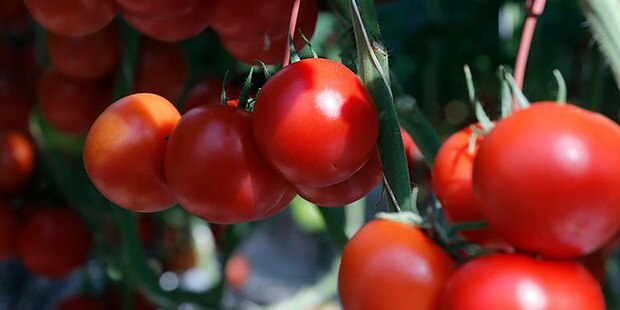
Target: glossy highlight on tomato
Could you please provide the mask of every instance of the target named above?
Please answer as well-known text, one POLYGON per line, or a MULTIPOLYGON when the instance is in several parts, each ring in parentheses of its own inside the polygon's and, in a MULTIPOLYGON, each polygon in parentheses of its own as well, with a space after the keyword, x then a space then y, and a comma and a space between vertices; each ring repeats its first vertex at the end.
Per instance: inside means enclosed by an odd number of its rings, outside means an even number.
POLYGON ((299 61, 282 69, 267 81, 257 99, 253 115, 253 126, 257 144, 266 160, 288 180, 297 186, 312 187, 325 187, 342 182, 358 171, 375 151, 378 133, 378 115, 369 92, 356 75, 343 65, 330 60, 313 58, 299 61))
POLYGON ((47 29, 58 34, 73 37, 78 37, 87 35, 100 30, 110 23, 115 16, 117 8, 114 0, 57 0, 53 1, 45 0, 24 0, 27 7, 35 20, 41 24, 47 29))
POLYGON ((352 238, 344 248, 339 272, 338 285, 338 290, 343 308, 348 310, 369 309, 395 310, 400 309, 414 309, 427 310, 436 309, 439 304, 441 291, 452 271, 454 262, 447 253, 424 234, 419 228, 406 224, 388 220, 378 219, 365 224, 352 238))
POLYGON ((600 287, 596 281, 583 266, 575 262, 565 261, 542 261, 522 255, 510 254, 504 254, 476 258, 464 264, 455 271, 446 284, 441 298, 442 302, 440 309, 445 310, 484 310, 488 309, 521 310, 537 309, 546 310, 604 310, 605 306, 603 295, 600 287))
POLYGON ((281 211, 295 195, 294 188, 266 163, 256 146, 252 130, 251 115, 246 111, 229 106, 217 105, 205 105, 193 109, 186 113, 175 128, 170 138, 166 153, 166 177, 181 206, 189 212, 211 223, 231 224, 257 220, 281 211))
POLYGON ((169 188, 164 175, 164 157, 167 140, 180 117, 179 112, 171 103, 162 97, 147 93, 138 93, 120 99, 108 107, 96 120, 89 132, 84 145, 83 158, 86 170, 90 178, 99 191, 109 200, 121 207, 140 212, 154 212, 166 209, 176 204, 176 199, 169 188))
POLYGON ((473 181, 475 198, 490 226, 509 242, 522 250, 553 257, 569 258, 588 254, 605 244, 616 234, 620 225, 620 192, 617 188, 620 184, 620 131, 618 125, 603 116, 569 104, 563 105, 552 102, 543 102, 515 112, 508 117, 498 122, 482 142, 474 164, 473 181))
POLYGON ((71 209, 62 207, 38 210, 25 224, 19 236, 18 247, 19 258, 29 271, 40 276, 52 278, 63 278, 85 262, 88 257, 91 246, 91 237, 87 226, 77 213, 71 209))

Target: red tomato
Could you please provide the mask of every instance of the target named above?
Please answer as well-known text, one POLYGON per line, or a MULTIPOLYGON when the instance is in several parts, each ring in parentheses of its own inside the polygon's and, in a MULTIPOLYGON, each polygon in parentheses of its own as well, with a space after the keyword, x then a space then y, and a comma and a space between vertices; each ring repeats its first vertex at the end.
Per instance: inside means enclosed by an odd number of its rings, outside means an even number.
POLYGON ((9 32, 23 32, 27 30, 29 25, 29 15, 27 10, 24 4, 23 0, 4 0, 0 2, 0 33, 9 32))
POLYGON ((218 105, 205 105, 193 109, 185 114, 172 133, 166 152, 166 176, 182 207, 191 213, 209 222, 226 224, 252 221, 285 208, 295 194, 292 186, 278 175, 263 159, 255 143, 252 131, 251 116, 248 112, 233 107, 218 105))
POLYGON ((235 290, 241 290, 250 278, 251 272, 251 266, 247 258, 242 254, 235 254, 227 261, 224 272, 226 282, 229 286, 235 290))
POLYGON ((369 92, 356 75, 344 66, 331 60, 310 58, 294 63, 284 68, 267 81, 257 99, 253 115, 253 122, 256 141, 266 160, 287 179, 297 186, 308 187, 325 187, 339 183, 350 177, 362 167, 376 149, 378 130, 378 119, 376 110, 369 92))
POLYGON ((56 310, 86 310, 84 309, 93 310, 106 310, 110 308, 104 299, 96 297, 88 296, 75 296, 62 300, 57 306, 56 310))
MULTIPOLYGON (((481 134, 477 136, 472 149, 468 149, 473 133, 473 126, 480 128, 479 125, 472 125, 453 134, 443 143, 437 154, 432 171, 432 184, 437 197, 441 201, 444 214, 449 222, 456 224, 465 222, 484 221, 482 213, 474 198, 472 185, 473 163, 483 138, 481 134)), ((502 245, 503 241, 491 228, 461 231, 460 236, 465 240, 472 241, 487 246, 502 245)))
POLYGON ((348 310, 365 309, 380 309, 384 310, 399 309, 436 309, 441 291, 452 270, 454 262, 446 252, 434 243, 419 229, 413 226, 393 221, 379 219, 371 221, 362 227, 353 237, 344 248, 340 267, 338 284, 340 296, 343 308, 348 310))
MULTIPOLYGON (((186 100, 183 105, 183 113, 184 113, 195 107, 205 104, 221 104, 222 81, 218 79, 206 79, 196 84, 190 91, 187 96, 186 100)), ((226 94, 228 98, 238 98, 240 91, 237 87, 228 85, 226 89, 226 94)))
POLYGON ((29 180, 33 172, 35 157, 35 152, 34 147, 30 139, 23 134, 17 131, 0 131, 0 191, 5 191, 9 192, 21 189, 29 180))
POLYGON ((51 63, 61 72, 75 79, 88 80, 103 78, 107 75, 112 73, 117 69, 120 57, 120 41, 117 27, 113 24, 105 28, 92 34, 82 37, 76 38, 66 37, 50 33, 47 38, 47 47, 51 63))
POLYGON ((415 162, 423 160, 423 156, 420 150, 415 143, 412 138, 406 130, 401 127, 400 130, 401 135, 405 153, 406 154, 408 166, 410 174, 412 174, 414 166, 415 166, 415 162))
POLYGON ((15 213, 2 201, 0 201, 0 261, 2 261, 12 257, 16 255, 17 249, 17 243, 19 228, 19 221, 15 213))
POLYGON ((167 140, 173 128, 180 118, 180 114, 170 102, 163 98, 154 94, 138 93, 120 99, 107 108, 96 120, 89 132, 84 145, 83 157, 86 171, 94 184, 103 195, 118 206, 138 212, 154 212, 166 209, 176 204, 176 199, 167 185, 164 173, 164 156, 167 140))
POLYGON ((198 34, 208 27, 211 13, 212 4, 208 1, 201 2, 193 8, 177 15, 169 16, 163 16, 153 15, 149 13, 136 13, 125 11, 122 15, 128 23, 140 32, 150 37, 161 41, 172 42, 178 42, 192 37, 198 34))
POLYGON ((369 193, 373 188, 379 184, 382 179, 382 173, 381 166, 377 152, 375 152, 363 167, 353 175, 341 183, 322 188, 301 187, 297 186, 297 193, 305 199, 320 206, 341 206, 349 204, 360 199, 369 193))
POLYGON ((144 40, 142 46, 135 78, 135 87, 136 92, 147 92, 159 95, 173 102, 178 99, 188 78, 188 64, 183 50, 177 45, 159 42, 152 40, 144 40))
POLYGON ((53 278, 60 278, 67 275, 81 265, 87 260, 91 246, 90 232, 82 219, 72 209, 66 208, 41 209, 28 219, 20 234, 18 244, 18 251, 20 259, 27 269, 33 273, 42 276, 53 278))
POLYGON ((32 101, 29 93, 26 87, 22 84, 0 78, 0 129, 13 130, 17 130, 25 133, 30 132, 28 128, 30 112, 32 107, 32 101))
POLYGON ((62 74, 53 67, 49 67, 40 77, 37 86, 37 96, 43 117, 57 129, 66 133, 81 134, 86 133, 97 117, 110 103, 112 96, 113 84, 109 80, 95 81, 82 81, 74 80, 62 74))
MULTIPOLYGON (((256 58, 268 64, 278 64, 284 59, 285 48, 288 43, 288 33, 290 18, 294 1, 288 0, 260 1, 234 0, 218 1, 215 6, 212 20, 213 26, 218 33, 225 48, 236 58, 249 64, 256 64, 256 58)), ((318 15, 317 0, 301 0, 300 9, 296 29, 300 29, 306 37, 312 38, 318 15)), ((297 30, 294 36, 295 47, 299 50, 306 44, 297 30)))
POLYGON ((474 259, 466 263, 455 271, 445 286, 442 299, 442 309, 448 310, 491 309, 514 310, 524 309, 557 310, 586 309, 590 310, 605 309, 604 299, 600 287, 594 278, 580 264, 573 262, 539 261, 523 255, 493 255, 474 259))
MULTIPOLYGON (((190 11, 196 6, 203 1, 202 0, 115 0, 122 9, 133 13, 157 16, 172 16, 185 14, 190 11)), ((206 3, 211 1, 204 1, 206 3)))
POLYGON ((612 238, 620 226, 620 192, 618 188, 620 182, 620 128, 612 121, 598 114, 581 109, 575 106, 546 102, 534 104, 529 108, 518 111, 498 122, 482 143, 474 163, 473 180, 475 198, 489 224, 505 239, 520 249, 549 256, 566 258, 584 255, 594 251, 612 238))
POLYGON ((110 23, 116 14, 117 8, 114 0, 57 0, 53 1, 45 0, 24 0, 27 7, 35 20, 48 30, 65 36, 76 37, 84 36, 100 30, 110 23))

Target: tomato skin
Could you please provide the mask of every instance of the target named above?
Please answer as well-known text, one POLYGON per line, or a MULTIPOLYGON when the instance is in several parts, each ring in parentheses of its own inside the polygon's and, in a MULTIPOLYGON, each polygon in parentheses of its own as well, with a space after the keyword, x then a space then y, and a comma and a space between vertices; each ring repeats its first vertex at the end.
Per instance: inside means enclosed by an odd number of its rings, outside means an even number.
POLYGON ((126 11, 121 14, 129 24, 140 32, 150 37, 161 41, 170 42, 178 42, 192 37, 200 33, 208 27, 211 13, 211 3, 207 1, 202 1, 191 9, 178 15, 168 16, 160 16, 148 14, 136 13, 126 11))
POLYGON ((170 102, 155 94, 139 93, 122 98, 111 105, 98 117, 89 132, 84 145, 83 157, 86 171, 96 187, 104 196, 117 205, 130 210, 141 212, 155 212, 169 208, 177 202, 167 184, 164 174, 164 157, 166 145, 173 128, 180 118, 180 114, 170 102))
POLYGON ((4 191, 7 192, 16 191, 20 189, 29 181, 34 169, 35 159, 35 150, 32 141, 25 135, 17 131, 0 131, 0 172, 0 192, 4 191))
POLYGON ((57 129, 66 133, 78 134, 82 134, 86 133, 97 117, 110 103, 112 96, 113 84, 109 80, 95 81, 84 81, 74 80, 64 75, 54 68, 50 67, 40 75, 37 85, 37 96, 43 117, 57 129))
POLYGON ((63 300, 57 305, 56 310, 82 310, 86 309, 91 310, 106 310, 110 308, 104 299, 99 298, 90 296, 74 296, 63 300))
POLYGON ((120 40, 118 30, 114 23, 97 32, 78 38, 67 37, 50 33, 47 38, 47 48, 51 63, 62 73, 75 79, 86 80, 90 80, 102 78, 112 73, 117 69, 120 58, 120 40))
POLYGON ((539 261, 523 255, 506 254, 504 255, 494 255, 477 258, 466 263, 456 270, 446 284, 443 293, 441 309, 450 310, 479 310, 492 309, 515 310, 539 309, 543 310, 600 309, 605 309, 604 299, 599 285, 586 269, 577 263, 568 261, 539 261))
POLYGON ((410 225, 388 220, 378 219, 365 224, 352 238, 344 248, 339 273, 338 287, 343 309, 351 310, 362 309, 380 309, 384 310, 397 309, 436 309, 441 291, 452 270, 454 262, 446 252, 438 246, 419 229, 410 225))
POLYGON ((378 156, 378 152, 375 152, 362 168, 350 177, 342 182, 337 184, 322 188, 301 187, 297 186, 297 193, 305 199, 320 206, 330 207, 331 206, 343 206, 359 200, 366 195, 381 182, 382 176, 381 164, 378 156))
POLYGON ((253 124, 256 141, 266 160, 288 180, 297 186, 310 187, 324 187, 340 183, 358 171, 375 151, 378 133, 378 116, 371 97, 367 89, 351 71, 344 66, 331 60, 310 58, 294 63, 282 69, 267 81, 257 99, 253 115, 253 124))
POLYGON ((8 205, 2 201, 0 201, 0 262, 10 258, 16 255, 17 251, 17 244, 19 229, 19 220, 14 212, 10 209, 8 205))
POLYGON ((611 239, 620 226, 620 192, 616 189, 620 183, 620 174, 616 173, 620 168, 620 128, 612 121, 598 114, 584 110, 572 105, 560 105, 550 102, 543 102, 519 111, 498 122, 482 143, 474 164, 473 181, 475 198, 489 224, 494 230, 517 248, 551 257, 568 258, 584 255, 592 252, 611 239))
POLYGON ((211 223, 232 224, 262 219, 266 214, 272 214, 283 209, 294 196, 294 188, 273 170, 262 157, 254 141, 251 124, 251 116, 248 112, 228 106, 218 105, 205 105, 193 109, 185 114, 172 133, 166 152, 166 175, 172 189, 178 198, 181 206, 189 212, 211 223))
MULTIPOLYGON (((202 1, 200 0, 115 0, 124 11, 140 14, 158 16, 174 16, 184 14, 191 10, 202 1)), ((203 2, 209 2, 208 0, 203 2)))
POLYGON ((183 51, 178 45, 159 42, 152 40, 143 40, 135 78, 135 83, 134 87, 136 92, 142 92, 153 93, 161 96, 172 102, 176 102, 182 91, 184 86, 187 81, 189 72, 188 66, 188 62, 183 51))
POLYGON ((35 20, 48 30, 58 34, 73 37, 78 37, 90 34, 102 29, 112 21, 116 14, 117 8, 114 0, 58 0, 54 1, 44 0, 24 0, 27 7, 35 20))
MULTIPOLYGON (((279 64, 284 60, 285 48, 288 43, 288 33, 279 36, 270 38, 269 44, 265 44, 265 37, 253 37, 243 38, 234 37, 220 36, 220 40, 223 46, 228 52, 232 56, 236 59, 250 65, 258 65, 257 59, 266 64, 271 65, 279 64)), ((305 41, 299 36, 294 37, 294 45, 297 51, 301 51, 305 45, 305 41)))
POLYGON ((52 208, 37 211, 31 218, 27 220, 19 236, 18 247, 19 257, 26 268, 31 272, 38 275, 51 278, 61 278, 67 275, 86 261, 90 252, 91 244, 90 233, 87 226, 76 212, 68 208, 52 208))
POLYGON ((0 79, 0 129, 11 130, 17 130, 25 133, 29 133, 28 122, 32 105, 32 101, 27 88, 22 84, 15 81, 0 79))

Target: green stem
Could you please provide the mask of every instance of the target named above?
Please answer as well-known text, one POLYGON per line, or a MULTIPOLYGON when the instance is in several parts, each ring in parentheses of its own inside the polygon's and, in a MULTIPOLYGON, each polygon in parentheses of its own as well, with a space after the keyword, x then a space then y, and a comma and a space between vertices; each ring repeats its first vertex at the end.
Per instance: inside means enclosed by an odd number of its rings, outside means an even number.
POLYGON ((325 222, 327 231, 333 242, 336 247, 341 251, 349 240, 344 230, 345 224, 345 212, 344 208, 319 207, 319 210, 325 222))

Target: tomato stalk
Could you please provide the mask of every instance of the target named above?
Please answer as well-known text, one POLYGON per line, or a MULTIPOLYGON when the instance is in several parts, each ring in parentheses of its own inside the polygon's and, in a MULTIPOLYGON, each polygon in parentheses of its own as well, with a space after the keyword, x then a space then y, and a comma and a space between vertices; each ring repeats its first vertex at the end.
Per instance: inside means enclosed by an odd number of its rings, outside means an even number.
POLYGON ((289 29, 288 32, 291 43, 291 44, 284 44, 286 45, 285 49, 285 53, 283 63, 283 67, 289 64, 290 60, 290 55, 291 47, 295 31, 297 21, 299 13, 300 6, 301 0, 295 0, 293 4, 289 25, 289 29))
POLYGON ((535 29, 538 17, 543 13, 546 4, 546 0, 528 0, 526 3, 527 16, 523 28, 515 66, 515 80, 518 87, 522 88, 529 52, 535 29))

